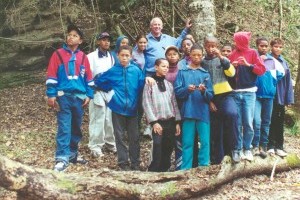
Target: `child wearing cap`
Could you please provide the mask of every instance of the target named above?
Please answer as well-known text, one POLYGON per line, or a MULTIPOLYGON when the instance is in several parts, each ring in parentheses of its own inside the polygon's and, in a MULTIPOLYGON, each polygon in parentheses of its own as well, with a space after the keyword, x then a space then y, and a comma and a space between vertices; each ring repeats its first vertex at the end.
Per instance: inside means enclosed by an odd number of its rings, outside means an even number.
MULTIPOLYGON (((106 92, 98 90, 95 90, 94 95, 94 99, 90 101, 89 106, 89 142, 88 146, 91 151, 91 155, 95 158, 103 156, 102 152, 104 145, 108 148, 107 149, 113 152, 116 152, 115 141, 111 116, 111 111, 107 105, 108 102, 112 96, 112 92, 106 92)), ((94 51, 87 55, 89 60, 93 77, 100 75, 109 69, 114 65, 114 59, 109 51, 111 36, 106 32, 102 32, 97 37, 97 42, 98 48, 94 51)))
POLYGON ((83 35, 79 28, 74 25, 70 25, 67 30, 68 34, 67 33, 66 41, 62 48, 55 51, 52 55, 48 64, 46 85, 47 87, 46 93, 48 98, 47 102, 49 107, 57 110, 57 119, 58 129, 56 137, 56 148, 55 159, 56 163, 54 169, 56 171, 63 171, 68 167, 69 163, 80 163, 85 164, 87 161, 78 158, 78 145, 82 138, 81 126, 84 109, 83 109, 93 97, 93 89, 91 88, 94 84, 88 60, 83 52, 79 50, 78 46, 82 43, 83 35))

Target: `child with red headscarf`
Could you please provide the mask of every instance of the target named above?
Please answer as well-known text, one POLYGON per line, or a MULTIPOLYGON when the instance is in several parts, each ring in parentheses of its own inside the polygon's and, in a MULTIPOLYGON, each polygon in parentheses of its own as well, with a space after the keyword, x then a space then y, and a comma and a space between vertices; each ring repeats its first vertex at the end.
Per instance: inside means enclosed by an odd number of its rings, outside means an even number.
POLYGON ((256 96, 257 87, 256 86, 256 80, 258 75, 263 75, 266 69, 263 62, 256 51, 249 47, 251 36, 251 32, 238 32, 234 34, 234 41, 235 49, 229 57, 230 60, 236 69, 236 73, 235 77, 230 80, 231 85, 234 90, 234 98, 236 102, 238 111, 238 122, 239 126, 238 141, 234 149, 233 156, 235 160, 244 159, 251 161, 253 160, 253 156, 250 149, 252 140, 254 135, 253 124, 254 112, 256 96))

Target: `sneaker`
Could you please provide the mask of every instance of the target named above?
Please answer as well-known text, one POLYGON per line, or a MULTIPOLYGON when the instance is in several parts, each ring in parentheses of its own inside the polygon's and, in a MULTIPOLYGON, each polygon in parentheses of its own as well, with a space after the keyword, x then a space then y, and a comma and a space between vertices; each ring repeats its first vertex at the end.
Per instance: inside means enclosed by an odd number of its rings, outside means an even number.
POLYGON ((131 168, 132 171, 140 171, 140 167, 137 165, 132 165, 131 168))
POLYGON ((256 156, 260 156, 260 151, 258 147, 254 147, 253 150, 253 155, 256 156))
POLYGON ((267 157, 267 148, 266 147, 262 147, 262 146, 259 148, 260 152, 260 157, 264 159, 267 157))
POLYGON ((273 148, 271 149, 270 149, 266 152, 269 154, 274 155, 275 154, 275 150, 273 148))
POLYGON ((58 172, 62 172, 65 171, 68 166, 65 162, 61 161, 55 163, 57 164, 54 166, 54 171, 58 172))
POLYGON ((253 156, 251 150, 245 150, 244 152, 245 160, 252 161, 253 161, 253 156))
POLYGON ((99 151, 93 151, 91 152, 91 156, 94 158, 99 158, 103 156, 104 156, 104 155, 101 150, 99 151))
POLYGON ((75 157, 69 160, 70 163, 77 164, 77 163, 80 164, 84 165, 88 163, 89 162, 82 157, 78 156, 75 157))
POLYGON ((113 153, 116 153, 117 151, 117 150, 116 146, 111 145, 107 145, 108 152, 109 151, 113 153))
POLYGON ((130 171, 131 169, 128 164, 120 164, 119 166, 122 171, 130 171))
POLYGON ((244 153, 242 149, 240 152, 239 150, 240 159, 242 159, 242 160, 246 159, 244 153))
POLYGON ((240 152, 238 150, 234 150, 233 152, 232 150, 232 157, 233 161, 237 163, 240 162, 241 158, 240 156, 240 152))
POLYGON ((276 149, 275 153, 277 153, 275 154, 281 157, 286 157, 287 155, 288 154, 284 151, 280 149, 276 149))

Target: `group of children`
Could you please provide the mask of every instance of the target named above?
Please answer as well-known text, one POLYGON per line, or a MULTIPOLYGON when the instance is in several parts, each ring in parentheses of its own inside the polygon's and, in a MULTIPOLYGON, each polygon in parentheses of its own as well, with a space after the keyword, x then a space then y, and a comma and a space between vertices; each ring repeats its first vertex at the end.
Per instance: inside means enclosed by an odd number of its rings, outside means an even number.
POLYGON ((189 169, 195 166, 204 166, 221 163, 225 155, 230 155, 235 163, 243 159, 253 161, 253 154, 265 157, 267 152, 286 157, 283 147, 283 134, 284 106, 294 103, 290 72, 287 63, 282 56, 283 41, 278 38, 271 40, 271 53, 268 52, 269 41, 262 36, 256 40, 257 50, 250 49, 251 32, 238 32, 234 34, 234 48, 228 43, 220 49, 218 39, 210 35, 204 39, 203 46, 198 44, 191 38, 187 37, 181 41, 181 47, 170 46, 165 49, 165 57, 156 59, 154 65, 155 73, 149 74, 145 72, 146 59, 144 53, 148 40, 145 35, 138 36, 133 51, 126 36, 119 37, 114 51, 109 52, 111 36, 105 32, 97 36, 98 49, 87 56, 77 48, 82 41, 82 32, 75 26, 69 26, 65 46, 53 54, 50 60, 47 73, 47 86, 48 106, 55 108, 56 101, 61 109, 57 112, 58 129, 54 171, 64 171, 70 163, 87 163, 78 157, 78 144, 82 136, 80 128, 82 119, 83 107, 89 103, 90 129, 89 147, 93 157, 103 156, 102 149, 105 144, 108 149, 117 153, 118 165, 122 170, 139 170, 140 158, 140 141, 139 126, 143 113, 152 131, 152 159, 148 171, 162 172, 170 170, 172 152, 176 147, 176 169, 189 169), (125 140, 125 134, 128 139, 128 149, 125 140))

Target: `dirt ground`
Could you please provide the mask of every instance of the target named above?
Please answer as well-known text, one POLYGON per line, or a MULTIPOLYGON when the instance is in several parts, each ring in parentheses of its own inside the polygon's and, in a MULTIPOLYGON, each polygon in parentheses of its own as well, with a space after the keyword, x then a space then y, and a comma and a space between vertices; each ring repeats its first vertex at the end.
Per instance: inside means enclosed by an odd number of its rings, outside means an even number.
MULTIPOLYGON (((54 164, 55 135, 56 129, 56 122, 55 113, 48 110, 44 99, 45 95, 45 87, 43 82, 39 84, 33 84, 21 87, 7 89, 1 90, 0 103, 1 103, 0 112, 0 154, 8 157, 12 159, 29 165, 34 167, 52 169, 54 164)), ((201 197, 193 199, 230 199, 234 200, 241 199, 257 200, 262 199, 300 199, 300 169, 287 172, 275 174, 273 181, 270 181, 270 174, 253 176, 245 178, 238 179, 219 188, 201 197)), ((84 166, 76 165, 71 165, 68 169, 66 173, 71 172, 87 171, 91 169, 108 168, 114 170, 119 170, 116 164, 116 155, 105 151, 105 156, 99 159, 95 159, 91 157, 87 146, 88 140, 88 133, 87 129, 88 121, 87 111, 84 118, 83 126, 84 138, 80 146, 80 152, 83 157, 89 160, 88 164, 84 166)), ((295 135, 285 134, 285 149, 291 153, 297 153, 300 157, 300 137, 295 135)), ((151 144, 151 140, 146 138, 142 137, 141 142, 141 170, 145 171, 148 163, 151 144)), ((0 188, 0 199, 16 199, 16 194, 12 192, 0 188)))

